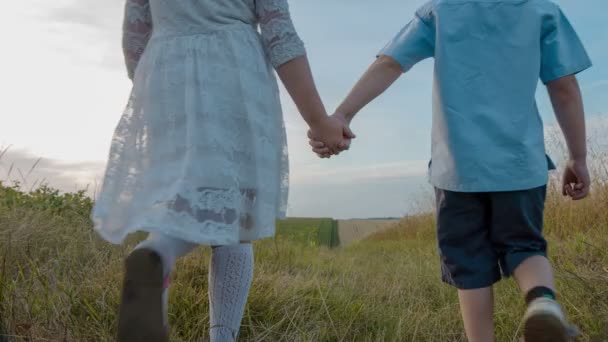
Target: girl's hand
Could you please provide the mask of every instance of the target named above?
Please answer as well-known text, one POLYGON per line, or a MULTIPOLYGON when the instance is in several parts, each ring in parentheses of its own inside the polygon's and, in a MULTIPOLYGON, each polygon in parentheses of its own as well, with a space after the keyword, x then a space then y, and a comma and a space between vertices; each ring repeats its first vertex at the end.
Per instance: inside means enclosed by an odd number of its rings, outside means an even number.
POLYGON ((332 148, 317 137, 313 130, 308 130, 308 136, 310 140, 309 144, 312 146, 314 152, 321 158, 329 158, 333 155, 337 155, 341 152, 350 148, 351 140, 357 137, 349 128, 350 121, 345 116, 338 112, 335 112, 329 119, 340 124, 341 126, 341 138, 336 147, 332 148))
POLYGON ((341 146, 343 138, 343 129, 344 125, 339 121, 332 117, 324 117, 316 123, 311 126, 310 130, 312 135, 317 140, 323 143, 329 150, 332 154, 339 152, 341 146))

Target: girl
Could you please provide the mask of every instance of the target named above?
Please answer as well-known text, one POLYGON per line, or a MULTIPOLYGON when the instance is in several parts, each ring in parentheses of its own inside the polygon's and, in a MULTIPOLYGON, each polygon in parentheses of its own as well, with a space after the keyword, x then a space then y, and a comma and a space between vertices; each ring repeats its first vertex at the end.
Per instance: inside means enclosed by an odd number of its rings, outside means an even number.
POLYGON ((273 236, 275 220, 285 216, 288 185, 288 164, 286 139, 277 84, 271 67, 274 67, 314 135, 337 152, 353 135, 341 121, 328 117, 315 87, 303 45, 292 24, 286 0, 127 0, 123 43, 128 73, 134 84, 129 104, 115 131, 104 181, 92 215, 96 229, 102 237, 113 243, 121 243, 128 233, 140 230, 150 232, 149 238, 138 245, 127 259, 119 317, 118 341, 167 341, 167 290, 169 276, 177 258, 185 255, 198 245, 213 246, 209 270, 210 336, 212 341, 235 341, 239 329, 252 279, 253 257, 251 241, 273 236))

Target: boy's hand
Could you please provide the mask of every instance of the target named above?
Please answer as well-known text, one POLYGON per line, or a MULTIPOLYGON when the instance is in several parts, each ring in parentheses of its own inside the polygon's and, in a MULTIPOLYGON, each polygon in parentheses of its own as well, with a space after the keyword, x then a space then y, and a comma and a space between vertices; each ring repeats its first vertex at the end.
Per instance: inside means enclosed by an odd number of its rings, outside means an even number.
POLYGON ((312 129, 308 131, 309 142, 314 152, 321 158, 329 158, 333 155, 337 155, 343 151, 348 150, 352 139, 356 138, 355 134, 349 129, 349 120, 345 116, 340 113, 335 113, 329 118, 332 120, 339 123, 342 127, 341 140, 334 148, 331 148, 318 137, 312 129))
POLYGON ((590 189, 590 184, 591 182, 589 172, 585 161, 569 160, 564 172, 563 181, 563 195, 571 197, 574 200, 580 200, 588 196, 590 189))

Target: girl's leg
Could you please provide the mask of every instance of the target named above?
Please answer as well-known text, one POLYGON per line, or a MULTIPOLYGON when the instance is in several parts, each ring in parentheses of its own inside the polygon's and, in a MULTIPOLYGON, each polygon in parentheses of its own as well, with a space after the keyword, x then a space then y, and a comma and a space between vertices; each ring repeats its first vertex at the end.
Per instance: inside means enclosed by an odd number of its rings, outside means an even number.
POLYGON ((168 341, 167 307, 168 291, 168 278, 176 260, 194 249, 197 245, 161 234, 150 234, 148 239, 139 244, 126 260, 126 271, 124 280, 119 319, 119 326, 118 341, 149 341, 153 342, 168 341))
POLYGON ((235 342, 239 331, 253 276, 253 251, 251 243, 242 243, 237 245, 213 247, 209 273, 210 330, 210 336, 211 342, 235 342))
POLYGON ((471 290, 459 290, 459 300, 466 333, 469 342, 490 342, 494 340, 493 304, 493 291, 491 286, 486 288, 471 290))

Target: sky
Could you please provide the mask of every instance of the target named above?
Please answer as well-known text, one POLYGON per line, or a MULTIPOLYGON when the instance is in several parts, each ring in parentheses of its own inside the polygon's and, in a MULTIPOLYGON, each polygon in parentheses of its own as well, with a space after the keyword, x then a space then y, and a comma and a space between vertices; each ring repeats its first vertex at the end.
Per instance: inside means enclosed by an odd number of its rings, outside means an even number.
MULTIPOLYGON (((4 46, 0 59, 0 150, 10 147, 0 159, 0 180, 11 178, 24 179, 30 188, 44 181, 65 191, 89 188, 92 192, 100 184, 112 134, 126 104, 131 84, 124 69, 120 43, 123 0, 24 0, 6 2, 0 15, 0 38, 4 46), (43 158, 31 173, 30 169, 39 158, 43 158)), ((358 136, 350 151, 330 160, 320 160, 310 152, 306 135, 307 128, 285 91, 281 89, 289 143, 291 167, 290 216, 319 216, 340 218, 363 217, 396 217, 429 207, 433 192, 425 179, 430 151, 432 60, 426 60, 402 77, 389 91, 359 114, 352 127, 358 136)), ((374 1, 352 0, 290 0, 293 19, 300 35, 306 44, 317 86, 329 112, 336 107, 378 52, 410 19, 423 0, 392 0, 374 1)), ((608 111, 608 27, 603 14, 608 13, 608 2, 604 0, 585 0, 585 5, 573 0, 557 1, 577 30, 594 63, 594 68, 579 75, 589 121, 605 118, 608 111)), ((539 107, 548 128, 556 124, 544 88, 539 86, 538 97, 539 107)))

